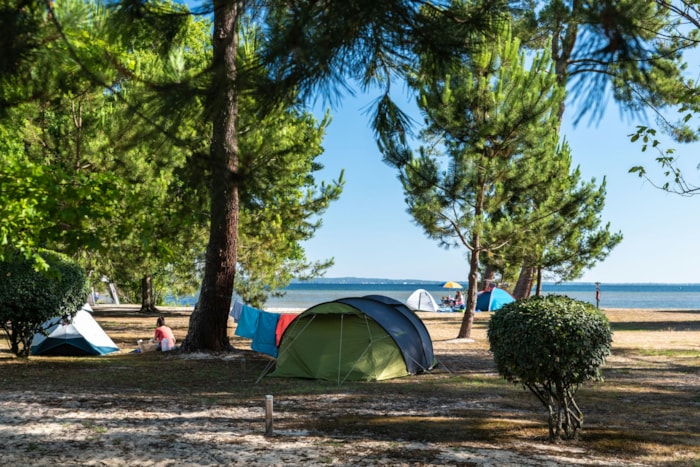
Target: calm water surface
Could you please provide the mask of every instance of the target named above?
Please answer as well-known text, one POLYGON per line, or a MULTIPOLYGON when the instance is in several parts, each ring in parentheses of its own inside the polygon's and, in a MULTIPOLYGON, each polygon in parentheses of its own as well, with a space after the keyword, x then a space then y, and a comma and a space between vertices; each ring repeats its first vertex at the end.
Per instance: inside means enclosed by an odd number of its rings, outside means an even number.
MULTIPOLYGON (((454 290, 441 288, 442 283, 432 282, 408 282, 404 283, 382 282, 344 283, 294 283, 284 289, 285 295, 281 297, 271 297, 266 304, 265 309, 305 309, 320 303, 346 297, 378 294, 388 296, 403 302, 407 299, 412 292, 420 288, 426 289, 438 302, 443 295, 454 295, 454 290)), ((604 284, 600 284, 600 308, 687 309, 700 309, 700 284, 604 284)), ((559 284, 547 283, 543 284, 543 294, 558 294, 595 304, 595 283, 588 283, 573 282, 559 284)), ((194 298, 190 297, 179 300, 182 305, 194 305, 194 298)))

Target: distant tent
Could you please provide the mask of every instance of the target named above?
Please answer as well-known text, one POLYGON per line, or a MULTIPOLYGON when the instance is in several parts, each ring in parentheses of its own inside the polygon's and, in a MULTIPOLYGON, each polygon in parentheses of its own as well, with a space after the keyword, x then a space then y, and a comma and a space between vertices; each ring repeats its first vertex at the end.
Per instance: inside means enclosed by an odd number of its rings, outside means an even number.
POLYGON ((74 316, 71 323, 64 321, 62 317, 56 317, 42 324, 42 328, 46 331, 46 335, 39 332, 34 335, 31 347, 31 355, 58 356, 75 356, 102 355, 118 351, 119 349, 90 314, 93 310, 86 303, 74 316))
POLYGON ((271 375, 281 377, 296 377, 336 381, 340 384, 347 380, 382 380, 424 372, 433 368, 436 362, 433 352, 432 341, 426 327, 416 314, 399 301, 383 296, 372 296, 344 298, 311 307, 296 317, 287 327, 281 338, 275 370, 271 375))
POLYGON ((494 311, 498 310, 506 304, 515 301, 514 297, 509 293, 503 289, 499 288, 494 288, 490 290, 479 292, 477 298, 476 311, 494 311))
POLYGON ((420 311, 435 312, 439 311, 439 307, 431 294, 424 289, 416 289, 409 297, 406 302, 408 308, 414 311, 420 311))

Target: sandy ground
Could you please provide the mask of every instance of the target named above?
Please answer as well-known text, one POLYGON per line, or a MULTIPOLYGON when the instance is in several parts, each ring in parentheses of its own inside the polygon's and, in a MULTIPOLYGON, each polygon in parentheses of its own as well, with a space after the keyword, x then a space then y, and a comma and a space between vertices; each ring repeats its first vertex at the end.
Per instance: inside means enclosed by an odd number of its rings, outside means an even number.
MULTIPOLYGON (((0 405, 0 431, 3 441, 1 464, 9 466, 32 465, 84 465, 107 466, 138 465, 147 466, 186 465, 396 465, 390 456, 384 457, 380 453, 390 447, 390 443, 384 442, 341 440, 313 437, 303 432, 274 431, 272 436, 263 436, 264 409, 260 408, 230 408, 218 410, 216 414, 194 408, 169 407, 173 412, 166 417, 161 410, 128 412, 116 407, 106 407, 98 401, 81 401, 58 394, 42 393, 33 395, 8 393, 1 396, 0 405), (53 396, 56 405, 48 408, 43 402, 53 396), (234 423, 233 420, 250 420, 249 423, 234 423)), ((539 454, 524 456, 495 447, 480 446, 461 446, 456 449, 439 452, 423 465, 450 465, 463 464, 494 465, 609 465, 609 460, 584 459, 566 456, 565 449, 559 448, 553 453, 549 445, 542 445, 539 454)), ((406 444, 401 449, 420 451, 434 450, 435 446, 418 443, 406 444)), ((276 416, 284 418, 284 412, 276 416)))
MULTIPOLYGON (((533 442, 513 444, 512 449, 480 442, 464 443, 454 446, 431 443, 342 439, 314 436, 302 431, 289 431, 274 428, 295 415, 285 411, 285 404, 300 403, 293 400, 274 403, 274 416, 271 435, 266 437, 265 407, 218 407, 214 413, 209 407, 184 407, 176 401, 164 405, 160 402, 153 410, 132 410, 115 402, 111 395, 101 399, 38 391, 31 393, 0 393, 0 438, 2 442, 1 466, 48 466, 57 465, 118 466, 220 466, 231 465, 280 466, 315 465, 425 465, 540 466, 581 465, 645 465, 608 458, 593 458, 580 448, 533 442), (405 458, 417 459, 408 463, 405 458)), ((434 408, 427 406, 422 409, 427 415, 434 416, 434 408)))
MULTIPOLYGON (((46 391, 38 388, 30 392, 0 391, 0 466, 67 466, 76 465, 99 466, 211 466, 376 465, 551 466, 574 465, 648 465, 609 457, 601 458, 592 455, 579 445, 551 444, 534 439, 494 445, 482 442, 425 443, 400 440, 376 441, 363 437, 355 439, 318 436, 304 431, 285 431, 285 425, 291 425, 300 412, 285 409, 291 405, 307 403, 309 398, 275 400, 271 435, 266 436, 265 405, 238 407, 209 405, 205 402, 187 405, 176 399, 145 400, 138 394, 113 395, 69 394, 46 391)), ((384 406, 375 409, 381 412, 393 411, 427 417, 444 416, 466 404, 461 400, 446 401, 438 408, 429 404, 414 407, 384 406)), ((464 351, 467 355, 474 344, 470 341, 454 339, 454 327, 446 330, 431 329, 438 359, 443 352, 464 351)), ((330 408, 336 403, 340 414, 343 410, 343 399, 353 396, 341 394, 332 395, 338 400, 323 402, 330 408)), ((202 354, 189 354, 172 358, 237 358, 202 354)), ((622 345, 630 345, 631 336, 619 336, 622 345)), ((497 402, 483 400, 485 408, 497 402)), ((678 332, 671 334, 668 339, 677 338, 678 332)))

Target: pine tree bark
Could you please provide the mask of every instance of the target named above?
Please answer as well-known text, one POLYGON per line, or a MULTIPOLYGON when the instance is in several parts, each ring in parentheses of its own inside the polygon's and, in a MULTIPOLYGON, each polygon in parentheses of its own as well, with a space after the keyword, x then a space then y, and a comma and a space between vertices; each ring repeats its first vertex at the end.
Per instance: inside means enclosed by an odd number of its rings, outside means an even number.
POLYGON ((513 296, 517 299, 529 298, 534 280, 534 268, 530 266, 522 266, 515 288, 513 292, 513 296))
POLYGON ((472 236, 472 245, 475 246, 470 256, 470 268, 468 278, 468 285, 465 312, 457 338, 470 338, 476 310, 478 279, 479 253, 480 237, 476 232, 472 236))
MULTIPOLYGON (((479 230, 471 230, 470 264, 468 278, 468 286, 465 313, 457 338, 470 338, 476 310, 478 282, 479 256, 481 251, 481 234, 479 230)), ((477 193, 474 211, 474 219, 480 219, 483 212, 485 193, 483 187, 486 185, 481 177, 477 182, 477 186, 482 187, 477 193)))
POLYGON ((210 106, 213 111, 214 119, 210 155, 211 177, 210 234, 206 252, 206 263, 199 300, 190 318, 188 333, 181 348, 189 352, 202 350, 219 351, 232 349, 227 333, 227 326, 233 288, 237 255, 239 203, 239 154, 237 128, 238 120, 238 101, 236 56, 238 45, 237 29, 242 10, 240 2, 228 0, 214 0, 213 60, 214 80, 210 106))

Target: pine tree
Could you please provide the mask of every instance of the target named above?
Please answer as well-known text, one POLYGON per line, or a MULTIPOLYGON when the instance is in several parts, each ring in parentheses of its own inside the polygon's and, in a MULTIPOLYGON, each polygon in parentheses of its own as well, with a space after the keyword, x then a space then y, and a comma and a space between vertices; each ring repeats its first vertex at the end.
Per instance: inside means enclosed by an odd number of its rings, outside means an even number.
POLYGON ((554 156, 557 139, 556 116, 563 94, 557 84, 551 61, 547 53, 536 55, 528 68, 518 39, 511 36, 510 28, 506 26, 492 44, 481 47, 466 60, 454 61, 441 79, 423 71, 433 63, 430 56, 422 56, 421 66, 412 83, 420 92, 419 106, 425 118, 425 126, 421 134, 422 145, 416 157, 406 147, 393 151, 386 150, 384 156, 399 169, 410 213, 427 235, 445 246, 459 246, 468 249, 469 268, 466 312, 458 337, 469 337, 476 307, 477 284, 480 255, 485 252, 494 252, 522 236, 522 229, 537 215, 523 199, 524 195, 547 183, 553 172, 540 169, 554 156))
POLYGON ((610 225, 601 226, 600 213, 604 207, 605 193, 605 180, 598 186, 594 180, 582 182, 579 168, 571 169, 570 147, 564 141, 557 149, 555 156, 549 160, 549 166, 538 163, 537 169, 552 175, 546 183, 536 188, 524 190, 518 202, 528 204, 532 212, 532 221, 523 227, 519 238, 488 258, 490 264, 501 270, 518 266, 519 270, 508 277, 522 273, 524 269, 536 271, 537 295, 541 292, 543 271, 558 280, 572 280, 578 278, 583 270, 604 259, 622 239, 622 234, 610 232, 610 225))

